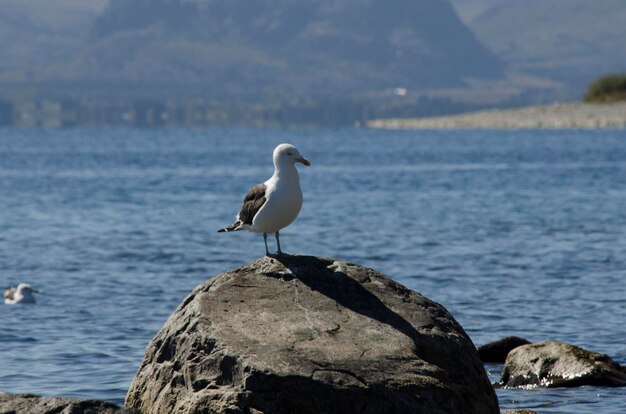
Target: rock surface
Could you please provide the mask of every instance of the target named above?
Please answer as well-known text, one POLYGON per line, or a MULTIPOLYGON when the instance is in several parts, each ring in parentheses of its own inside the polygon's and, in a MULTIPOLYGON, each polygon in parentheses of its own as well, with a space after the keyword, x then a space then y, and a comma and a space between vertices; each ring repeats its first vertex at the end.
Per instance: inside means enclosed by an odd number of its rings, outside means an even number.
POLYGON ((536 412, 531 410, 523 409, 518 409, 514 410, 509 410, 502 413, 504 414, 539 414, 536 412))
POLYGON ((372 270, 344 262, 307 256, 280 256, 273 258, 266 257, 241 268, 223 274, 197 287, 181 304, 147 347, 144 360, 127 394, 126 405, 140 409, 144 413, 195 413, 216 412, 239 413, 415 413, 444 414, 499 413, 497 398, 471 341, 462 328, 443 307, 372 270))
POLYGON ((571 387, 587 385, 606 386, 626 386, 626 375, 620 366, 606 355, 591 352, 575 346, 560 342, 548 341, 517 347, 508 354, 499 385, 506 387, 571 387))
POLYGON ((517 109, 499 109, 474 112, 458 115, 427 118, 399 119, 384 119, 369 121, 366 125, 371 128, 398 129, 439 129, 472 128, 518 129, 531 128, 577 128, 588 129, 626 127, 626 102, 610 104, 595 104, 573 103, 529 107, 517 109))
POLYGON ((504 363, 508 354, 511 350, 523 345, 530 344, 530 342, 522 338, 514 336, 508 336, 496 341, 484 345, 478 348, 479 358, 484 362, 491 362, 504 363))
POLYGON ((45 397, 29 394, 13 394, 0 392, 0 414, 103 414, 139 414, 138 410, 122 408, 114 404, 97 400, 80 400, 67 398, 53 397, 45 397))

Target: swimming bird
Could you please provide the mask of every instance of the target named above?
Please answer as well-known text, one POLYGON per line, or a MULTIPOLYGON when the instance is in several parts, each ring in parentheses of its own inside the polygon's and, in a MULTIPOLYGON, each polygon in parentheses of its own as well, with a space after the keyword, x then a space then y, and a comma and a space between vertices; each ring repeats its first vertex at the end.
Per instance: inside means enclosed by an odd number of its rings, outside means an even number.
POLYGON ((266 181, 251 188, 244 198, 242 207, 233 224, 219 230, 217 232, 226 232, 246 230, 263 234, 266 255, 270 256, 267 243, 267 233, 274 233, 277 245, 277 254, 283 254, 280 244, 279 231, 293 222, 299 214, 303 200, 296 163, 300 163, 310 167, 310 162, 302 156, 295 146, 285 143, 277 146, 273 151, 274 174, 266 181))
POLYGON ((38 290, 33 288, 27 283, 21 283, 15 288, 11 287, 6 289, 4 292, 4 303, 7 304, 31 303, 36 303, 35 299, 32 293, 38 293, 38 290))

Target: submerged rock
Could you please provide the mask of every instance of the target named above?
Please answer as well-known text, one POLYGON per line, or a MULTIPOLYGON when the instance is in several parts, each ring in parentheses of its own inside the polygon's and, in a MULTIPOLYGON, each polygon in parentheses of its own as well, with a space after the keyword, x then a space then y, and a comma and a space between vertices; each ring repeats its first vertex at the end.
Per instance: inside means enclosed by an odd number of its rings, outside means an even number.
POLYGON ((626 375, 618 364, 606 355, 591 352, 572 345, 560 342, 547 341, 518 347, 511 351, 507 357, 501 379, 498 385, 506 387, 571 387, 587 385, 606 386, 626 386, 626 375))
POLYGON ((539 414, 536 412, 531 410, 525 409, 517 409, 513 410, 509 410, 502 413, 504 414, 539 414))
POLYGON ((478 351, 481 361, 486 362, 493 362, 504 363, 507 356, 510 351, 522 345, 530 344, 530 342, 525 339, 514 336, 508 336, 496 341, 484 345, 478 348, 478 351))
POLYGON ((138 410, 122 408, 114 404, 97 400, 80 400, 67 398, 53 397, 44 397, 31 394, 13 394, 0 392, 0 413, 23 414, 50 414, 54 413, 67 414, 139 414, 138 410))
POLYGON ((140 409, 144 413, 195 413, 216 412, 239 413, 261 412, 268 413, 447 413, 479 414, 499 413, 497 398, 471 341, 462 328, 442 306, 370 269, 330 259, 302 256, 281 256, 274 258, 265 257, 241 268, 223 274, 197 287, 181 304, 147 347, 144 360, 127 394, 126 405, 140 409))

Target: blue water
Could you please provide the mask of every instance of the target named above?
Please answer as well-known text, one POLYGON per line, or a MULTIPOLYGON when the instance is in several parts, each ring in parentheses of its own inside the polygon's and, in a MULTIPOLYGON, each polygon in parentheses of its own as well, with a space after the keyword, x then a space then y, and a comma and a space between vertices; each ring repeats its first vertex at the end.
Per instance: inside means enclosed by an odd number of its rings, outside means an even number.
MULTIPOLYGON (((0 131, 0 287, 26 281, 42 290, 36 306, 0 306, 0 390, 103 399, 121 403, 148 342, 188 292, 207 278, 259 258, 264 252, 262 237, 251 233, 219 234, 215 231, 233 220, 245 190, 272 173, 271 150, 279 142, 293 142, 314 165, 300 168, 305 201, 299 220, 282 232, 282 246, 287 252, 340 258, 375 268, 447 307, 478 345, 512 334, 534 341, 556 339, 610 355, 624 365, 626 357, 626 130, 584 131, 505 131, 233 130, 28 130, 4 129, 0 131)), ((583 386, 575 389, 498 390, 501 408, 531 408, 543 413, 626 413, 626 390, 583 386)), ((497 379, 501 365, 487 365, 492 380, 497 379)))

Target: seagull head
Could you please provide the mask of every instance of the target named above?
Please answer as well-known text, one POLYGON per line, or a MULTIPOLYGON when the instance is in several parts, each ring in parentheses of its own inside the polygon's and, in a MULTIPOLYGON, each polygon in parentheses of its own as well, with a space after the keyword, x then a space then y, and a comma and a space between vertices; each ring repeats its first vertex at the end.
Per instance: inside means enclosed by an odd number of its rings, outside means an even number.
POLYGON ((291 163, 292 165, 298 162, 303 164, 306 166, 311 166, 310 161, 306 159, 301 155, 299 151, 294 145, 285 143, 277 146, 274 151, 273 156, 274 163, 277 165, 285 163, 291 163))
POLYGON ((37 289, 33 288, 27 283, 20 283, 17 287, 17 291, 21 293, 26 292, 32 292, 36 293, 40 292, 37 289))

